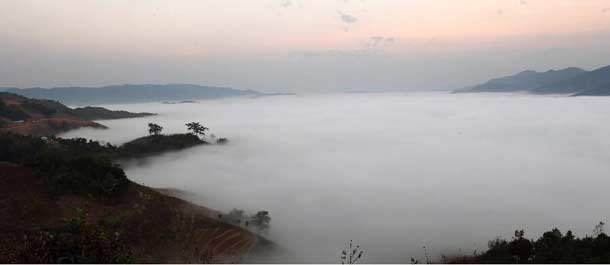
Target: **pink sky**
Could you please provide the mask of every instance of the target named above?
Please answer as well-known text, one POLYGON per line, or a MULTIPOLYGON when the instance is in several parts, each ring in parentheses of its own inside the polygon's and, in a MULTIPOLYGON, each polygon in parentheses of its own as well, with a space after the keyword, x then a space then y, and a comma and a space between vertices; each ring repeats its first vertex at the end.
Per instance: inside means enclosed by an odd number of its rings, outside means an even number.
MULTIPOLYGON (((57 0, 49 1, 17 0, 1 0, 0 5, 0 34, 5 55, 21 63, 17 58, 42 59, 68 55, 84 61, 93 61, 110 58, 115 61, 128 60, 133 63, 156 63, 167 61, 174 63, 181 60, 208 60, 212 58, 228 58, 239 61, 279 60, 294 54, 333 51, 349 52, 370 51, 388 56, 404 57, 427 54, 431 55, 460 56, 465 53, 550 49, 596 49, 603 42, 610 31, 610 0, 334 0, 185 0, 181 1, 141 0, 57 0)), ((4 80, 5 84, 34 84, 43 80, 4 80)), ((587 62, 583 67, 593 67, 603 65, 603 60, 587 62)), ((54 84, 70 80, 53 80, 53 74, 45 73, 44 77, 54 84)), ((583 64, 566 57, 565 65, 583 64)), ((14 72, 14 69, 0 70, 0 74, 14 72)), ((528 62, 512 68, 528 68, 528 62)), ((168 81, 181 79, 177 76, 168 81)))

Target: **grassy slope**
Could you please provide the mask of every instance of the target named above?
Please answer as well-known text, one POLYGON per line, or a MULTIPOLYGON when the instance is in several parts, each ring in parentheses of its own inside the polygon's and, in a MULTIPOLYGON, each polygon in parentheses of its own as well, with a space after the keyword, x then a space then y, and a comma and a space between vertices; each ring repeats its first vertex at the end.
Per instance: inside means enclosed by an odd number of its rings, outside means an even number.
MULTIPOLYGON (((89 250, 109 249, 101 254, 88 253, 76 261, 103 261, 98 257, 109 257, 108 262, 125 262, 111 258, 116 242, 107 239, 108 232, 99 233, 97 225, 113 220, 120 224, 117 231, 121 231, 131 252, 128 262, 167 262, 238 261, 254 249, 266 249, 271 243, 239 227, 224 223, 212 218, 218 214, 206 208, 198 206, 129 181, 122 181, 121 188, 101 194, 95 190, 106 190, 108 183, 93 180, 99 178, 121 178, 122 170, 103 163, 103 157, 123 157, 129 154, 119 147, 105 146, 83 139, 68 139, 50 138, 47 142, 35 137, 0 133, 0 160, 12 162, 0 162, 0 263, 24 262, 41 263, 56 263, 58 258, 66 256, 72 257, 75 246, 86 244, 91 246, 89 250), (65 229, 67 220, 73 217, 77 208, 87 212, 86 224, 94 228, 93 238, 71 233, 63 233, 62 239, 49 242, 49 237, 43 237, 47 232, 65 229), (83 168, 73 162, 87 157, 93 158, 83 168), (97 168, 105 168, 121 172, 100 174, 97 168), (68 186, 55 184, 72 183, 68 186)), ((175 136, 150 136, 137 139, 138 146, 147 146, 153 141, 162 141, 164 150, 189 143, 204 143, 194 136, 179 135, 175 136), (172 146, 172 138, 184 141, 172 146)))
POLYGON ((21 235, 30 230, 59 227, 74 214, 74 209, 81 208, 87 212, 86 222, 93 224, 109 218, 119 218, 127 234, 126 238, 133 251, 131 262, 196 262, 204 256, 216 261, 234 261, 247 254, 254 246, 258 239, 254 234, 241 228, 221 222, 211 217, 211 211, 176 198, 164 195, 152 189, 130 182, 128 189, 118 196, 105 200, 94 199, 86 196, 68 195, 55 196, 46 192, 40 179, 28 168, 3 162, 0 166, 0 221, 1 225, 0 235, 0 263, 23 262, 36 262, 53 263, 57 261, 45 259, 44 255, 33 255, 21 235))

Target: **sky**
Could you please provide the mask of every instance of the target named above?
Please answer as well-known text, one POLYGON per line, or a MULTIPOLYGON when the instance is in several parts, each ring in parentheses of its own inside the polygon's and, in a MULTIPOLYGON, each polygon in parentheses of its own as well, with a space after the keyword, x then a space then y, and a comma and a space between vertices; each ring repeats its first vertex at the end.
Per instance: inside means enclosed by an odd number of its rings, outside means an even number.
POLYGON ((0 0, 0 86, 28 87, 77 86, 94 86, 129 83, 190 83, 279 92, 330 92, 350 90, 419 90, 456 88, 524 70, 545 70, 576 66, 589 70, 610 64, 610 0, 435 0, 431 1, 401 0, 196 0, 191 1, 147 0, 118 1, 112 0, 0 0))

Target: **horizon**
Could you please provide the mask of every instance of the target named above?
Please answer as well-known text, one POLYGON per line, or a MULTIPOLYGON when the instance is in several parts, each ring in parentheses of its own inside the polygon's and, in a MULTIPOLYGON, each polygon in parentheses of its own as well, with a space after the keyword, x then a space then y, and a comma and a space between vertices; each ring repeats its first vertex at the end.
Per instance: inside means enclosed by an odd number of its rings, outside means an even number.
POLYGON ((182 83, 255 90, 263 92, 320 92, 354 90, 445 90, 476 84, 495 77, 510 75, 526 70, 542 71, 574 67, 591 70, 610 64, 610 52, 603 45, 610 42, 610 2, 601 0, 581 1, 506 0, 498 1, 376 1, 354 0, 328 1, 272 0, 266 1, 132 1, 9 1, 0 2, 0 32, 4 36, 0 51, 7 67, 0 69, 0 87, 94 87, 111 85, 152 83, 157 84, 182 83), (476 65, 476 71, 470 68, 461 65, 476 65))
MULTIPOLYGON (((254 89, 244 89, 237 87, 230 87, 214 86, 203 83, 145 83, 136 83, 110 84, 98 86, 79 86, 75 85, 67 86, 47 86, 25 87, 14 87, 0 86, 1 92, 7 92, 6 89, 46 89, 69 88, 99 88, 123 86, 164 86, 181 85, 220 88, 243 90, 243 91, 250 90, 263 93, 281 93, 283 92, 269 91, 264 91, 264 92, 254 89)), ((415 89, 409 90, 393 89, 383 90, 385 89, 369 90, 365 89, 359 90, 348 90, 350 89, 331 91, 302 91, 297 93, 302 94, 338 93, 348 92, 377 92, 381 93, 398 92, 425 92, 427 91, 432 92, 453 91, 461 88, 432 88, 430 89, 420 89, 422 90, 415 89)), ((572 69, 578 69, 590 72, 602 68, 610 66, 609 64, 598 68, 588 69, 576 66, 554 69, 540 70, 540 71, 528 69, 513 73, 509 75, 503 76, 490 77, 486 80, 482 81, 480 84, 493 79, 507 77, 520 74, 525 72, 542 73, 572 69)), ((471 84, 466 86, 467 87, 478 84, 471 84)), ((288 93, 296 93, 294 92, 285 92, 288 93)))

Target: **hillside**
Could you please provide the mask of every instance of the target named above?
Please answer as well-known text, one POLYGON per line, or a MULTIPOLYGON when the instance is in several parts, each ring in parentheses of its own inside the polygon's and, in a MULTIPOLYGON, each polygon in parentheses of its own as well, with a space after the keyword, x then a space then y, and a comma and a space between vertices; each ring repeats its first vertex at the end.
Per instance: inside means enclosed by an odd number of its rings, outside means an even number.
POLYGON ((133 156, 145 155, 183 149, 207 143, 196 136, 189 133, 183 134, 159 135, 151 135, 138 138, 123 144, 120 148, 123 153, 131 154, 133 156))
POLYGON ((91 120, 129 118, 156 115, 152 113, 132 113, 124 111, 113 111, 98 107, 89 107, 72 109, 56 101, 49 100, 31 99, 15 94, 4 92, 0 92, 0 131, 9 131, 18 133, 43 136, 52 135, 69 130, 82 127, 103 128, 107 127, 91 120))
POLYGON ((591 71, 587 71, 573 67, 555 71, 551 70, 544 72, 526 71, 510 76, 500 78, 492 79, 482 84, 460 89, 454 91, 454 93, 494 92, 527 92, 535 94, 563 94, 577 96, 606 96, 610 95, 610 65, 591 71))
POLYGON ((0 222, 2 226, 0 233, 0 263, 53 263, 62 262, 92 263, 106 262, 117 263, 124 262, 147 263, 183 263, 211 261, 237 261, 252 250, 259 240, 257 236, 246 230, 220 221, 214 218, 209 210, 173 197, 166 196, 152 189, 130 182, 122 194, 106 200, 101 200, 82 195, 69 194, 57 196, 48 192, 38 176, 29 168, 11 164, 0 164, 0 222), (70 222, 79 222, 77 227, 68 229, 70 222), (105 239, 104 234, 108 234, 111 238, 105 239), (99 230, 93 233, 88 229, 99 230), (86 252, 81 254, 76 251, 86 252))
POLYGON ((456 91, 457 92, 509 92, 532 91, 539 87, 546 86, 574 78, 586 72, 585 70, 573 67, 560 70, 551 70, 544 72, 524 71, 514 75, 492 79, 484 83, 456 91))
POLYGON ((124 103, 147 102, 174 101, 186 101, 198 99, 211 99, 228 97, 258 95, 263 94, 258 92, 250 90, 240 90, 229 88, 205 86, 186 84, 168 84, 164 85, 152 84, 143 84, 139 85, 127 84, 99 87, 67 87, 45 88, 27 88, 23 89, 13 88, 3 88, 8 92, 22 95, 31 98, 56 100, 66 104, 84 105, 89 104, 101 104, 124 103))
POLYGON ((96 107, 86 106, 88 107, 76 108, 71 110, 71 112, 80 118, 90 120, 102 120, 113 119, 134 118, 141 117, 157 115, 154 113, 149 113, 145 112, 141 113, 133 113, 125 111, 119 110, 118 111, 110 110, 100 107, 96 107))
POLYGON ((46 140, 34 137, 0 133, 0 173, 0 255, 0 263, 178 263, 237 262, 254 251, 263 251, 272 247, 272 243, 239 226, 229 224, 219 219, 216 211, 198 206, 129 181, 121 168, 105 156, 116 152, 116 148, 85 140, 50 138, 46 140))
POLYGON ((559 93, 572 94, 576 96, 606 96, 610 95, 610 66, 606 66, 598 69, 578 76, 569 80, 561 82, 557 82, 534 89, 533 92, 542 94, 547 93, 559 93))

